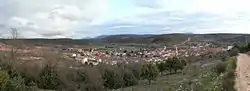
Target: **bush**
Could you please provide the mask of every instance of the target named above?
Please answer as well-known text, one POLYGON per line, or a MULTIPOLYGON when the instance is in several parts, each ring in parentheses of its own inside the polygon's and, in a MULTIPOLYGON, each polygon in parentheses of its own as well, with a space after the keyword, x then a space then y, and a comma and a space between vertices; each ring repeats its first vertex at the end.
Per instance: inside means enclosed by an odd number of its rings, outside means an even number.
POLYGON ((175 57, 172 58, 167 60, 165 60, 164 64, 165 62, 165 66, 167 70, 171 73, 174 71, 175 73, 179 70, 181 70, 187 65, 187 61, 184 59, 182 59, 175 57))
POLYGON ((147 63, 143 65, 141 70, 142 74, 141 72, 141 76, 143 79, 147 79, 149 84, 151 84, 151 80, 155 80, 157 77, 159 73, 159 71, 155 64, 151 63, 147 63))
POLYGON ((231 56, 237 56, 239 52, 239 50, 235 48, 232 49, 228 51, 229 56, 233 57, 231 56))
POLYGON ((232 57, 230 58, 226 61, 227 65, 227 71, 222 81, 222 91, 237 91, 234 89, 235 79, 235 70, 237 66, 236 63, 236 59, 232 57))
POLYGON ((167 68, 167 67, 165 63, 166 62, 158 62, 160 63, 156 63, 156 65, 159 70, 159 72, 164 72, 167 68))
POLYGON ((85 72, 84 70, 85 74, 85 77, 83 77, 85 81, 84 82, 84 86, 85 84, 84 89, 86 91, 101 91, 105 90, 103 85, 103 81, 102 76, 98 69, 95 67, 85 67, 85 72))
POLYGON ((238 52, 244 53, 249 51, 250 49, 250 43, 247 44, 242 46, 236 46, 236 48, 240 51, 238 52))
POLYGON ((44 89, 48 89, 52 90, 59 89, 59 86, 63 84, 60 83, 62 83, 59 78, 57 73, 54 68, 48 65, 45 66, 45 67, 39 75, 39 78, 37 82, 38 87, 44 89))
POLYGON ((36 86, 35 80, 36 81, 35 77, 31 76, 26 73, 21 73, 20 75, 24 80, 24 84, 27 86, 36 86))
POLYGON ((7 84, 8 85, 10 78, 8 72, 4 71, 0 71, 0 84, 1 88, 6 88, 7 84))
POLYGON ((236 59, 235 59, 231 57, 232 58, 229 58, 226 62, 227 64, 227 68, 230 69, 236 69, 237 65, 236 63, 236 59))
POLYGON ((123 74, 124 86, 132 86, 138 84, 138 80, 134 75, 132 71, 128 69, 124 69, 123 72, 122 70, 123 74))
POLYGON ((10 91, 27 91, 28 89, 25 85, 24 79, 20 76, 16 76, 16 77, 10 79, 7 90, 10 91))
POLYGON ((103 75, 102 76, 104 81, 104 85, 106 88, 113 89, 117 89, 123 87, 124 85, 123 75, 118 71, 113 68, 108 68, 108 66, 105 70, 104 68, 103 75))
POLYGON ((0 86, 0 91, 32 91, 37 90, 36 87, 30 86, 26 86, 25 84, 25 80, 21 75, 17 74, 15 76, 11 77, 10 76, 7 71, 1 70, 0 73, 0 82, 1 88, 0 86))
POLYGON ((142 65, 139 63, 133 63, 135 64, 130 64, 126 65, 127 68, 132 71, 132 72, 134 76, 135 78, 136 76, 136 79, 140 80, 140 77, 142 65))
POLYGON ((222 62, 218 63, 214 68, 214 72, 216 72, 218 74, 224 73, 226 70, 226 64, 222 62))
POLYGON ((229 70, 226 74, 222 81, 222 91, 236 91, 234 88, 234 82, 235 84, 234 80, 235 76, 234 70, 229 70))

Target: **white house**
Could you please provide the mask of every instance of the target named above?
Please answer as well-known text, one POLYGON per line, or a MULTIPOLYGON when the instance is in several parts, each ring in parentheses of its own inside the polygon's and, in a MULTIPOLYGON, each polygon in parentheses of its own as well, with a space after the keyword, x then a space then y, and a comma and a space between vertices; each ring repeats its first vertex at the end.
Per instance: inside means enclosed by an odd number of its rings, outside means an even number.
POLYGON ((227 50, 229 50, 233 48, 235 46, 228 46, 227 50))

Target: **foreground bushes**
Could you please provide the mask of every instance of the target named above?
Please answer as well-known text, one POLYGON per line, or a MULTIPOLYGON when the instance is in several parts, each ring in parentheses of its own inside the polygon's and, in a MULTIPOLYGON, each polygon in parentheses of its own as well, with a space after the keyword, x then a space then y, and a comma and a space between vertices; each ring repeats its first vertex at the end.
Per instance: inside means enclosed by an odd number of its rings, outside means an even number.
POLYGON ((234 88, 234 83, 235 85, 234 79, 235 81, 235 75, 236 61, 235 57, 229 57, 231 58, 227 58, 226 61, 217 63, 212 67, 204 69, 202 69, 200 73, 197 78, 198 79, 191 79, 185 80, 179 84, 178 84, 176 88, 179 88, 175 90, 178 91, 236 91, 234 88))
POLYGON ((215 66, 214 70, 215 68, 214 72, 218 74, 219 76, 223 76, 222 77, 220 80, 220 84, 219 84, 221 88, 221 91, 235 91, 234 87, 235 81, 234 83, 235 79, 235 70, 237 66, 236 63, 236 59, 235 57, 232 57, 228 58, 225 62, 221 63, 219 63, 215 66))
POLYGON ((235 45, 235 49, 237 49, 240 53, 244 53, 250 51, 250 43, 244 45, 238 46, 240 45, 235 45))
MULTIPOLYGON (((236 65, 236 61, 235 57, 231 57, 229 58, 224 62, 219 63, 214 67, 214 71, 213 72, 218 74, 213 77, 220 77, 217 82, 220 82, 217 85, 218 88, 219 86, 220 90, 221 91, 237 91, 234 89, 235 79, 235 73, 236 65)), ((215 81, 217 80, 212 80, 212 82, 215 81)))
POLYGON ((147 63, 143 65, 141 71, 141 75, 142 79, 147 79, 148 80, 148 84, 151 84, 151 81, 156 79, 159 73, 159 71, 156 65, 152 63, 147 63))
POLYGON ((36 90, 36 88, 32 86, 26 86, 25 84, 25 80, 18 72, 11 70, 13 69, 7 69, 9 70, 2 68, 0 71, 0 91, 32 91, 36 90))
POLYGON ((0 71, 0 87, 3 88, 7 86, 5 85, 7 85, 10 78, 9 79, 9 74, 5 71, 0 71))
POLYGON ((224 73, 225 72, 227 67, 226 63, 222 62, 219 62, 218 65, 217 63, 213 69, 214 72, 218 74, 224 73))
MULTIPOLYGON (((141 77, 141 69, 140 65, 131 64, 133 65, 128 64, 114 65, 115 66, 102 64, 97 66, 90 66, 86 65, 79 67, 81 69, 78 69, 72 70, 68 68, 63 69, 59 68, 64 72, 59 74, 59 70, 58 67, 53 66, 49 65, 45 65, 38 73, 40 74, 28 74, 24 71, 20 71, 19 69, 14 69, 13 65, 9 65, 5 63, 2 63, 0 67, 1 67, 0 72, 0 91, 34 91, 34 89, 39 89, 56 90, 77 91, 75 90, 88 91, 105 91, 109 89, 117 89, 130 86, 137 85, 139 80, 141 77)), ((28 72, 31 73, 33 72, 28 72)))
POLYGON ((123 87, 124 85, 123 75, 116 69, 110 68, 106 68, 104 71, 103 75, 104 85, 106 87, 112 89, 117 89, 123 87))
POLYGON ((57 72, 54 70, 56 69, 48 65, 46 65, 43 69, 41 73, 39 74, 39 78, 36 82, 38 87, 40 88, 47 89, 58 89, 59 87, 59 85, 60 87, 62 83, 58 76, 57 72))
POLYGON ((179 70, 182 70, 187 64, 187 60, 182 59, 180 58, 174 57, 169 59, 162 61, 164 62, 158 62, 156 65, 161 73, 162 72, 168 71, 170 73, 175 73, 179 70))

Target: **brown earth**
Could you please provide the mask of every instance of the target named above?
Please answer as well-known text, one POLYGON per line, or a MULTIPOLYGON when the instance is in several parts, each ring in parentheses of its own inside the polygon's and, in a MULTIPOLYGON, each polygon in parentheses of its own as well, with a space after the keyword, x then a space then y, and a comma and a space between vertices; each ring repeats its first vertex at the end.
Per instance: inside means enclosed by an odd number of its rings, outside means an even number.
POLYGON ((239 56, 237 58, 237 64, 236 75, 237 73, 236 80, 236 84, 235 86, 237 91, 250 91, 250 57, 246 54, 239 54, 239 56))

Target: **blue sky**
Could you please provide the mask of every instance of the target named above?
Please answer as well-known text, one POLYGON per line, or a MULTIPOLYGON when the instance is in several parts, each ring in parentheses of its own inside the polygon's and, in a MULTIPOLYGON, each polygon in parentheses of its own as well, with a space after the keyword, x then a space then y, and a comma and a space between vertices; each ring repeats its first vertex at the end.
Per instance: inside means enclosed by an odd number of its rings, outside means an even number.
POLYGON ((250 11, 249 0, 0 0, 0 37, 6 38, 10 36, 10 28, 13 27, 18 29, 20 33, 20 37, 27 38, 76 38, 93 37, 101 35, 120 34, 155 34, 178 33, 229 33, 250 33, 250 11))

